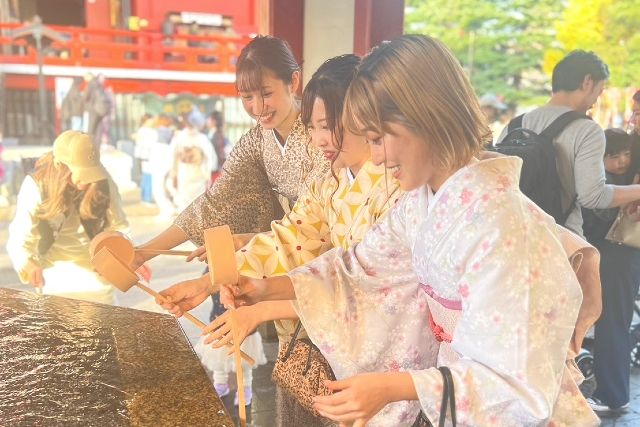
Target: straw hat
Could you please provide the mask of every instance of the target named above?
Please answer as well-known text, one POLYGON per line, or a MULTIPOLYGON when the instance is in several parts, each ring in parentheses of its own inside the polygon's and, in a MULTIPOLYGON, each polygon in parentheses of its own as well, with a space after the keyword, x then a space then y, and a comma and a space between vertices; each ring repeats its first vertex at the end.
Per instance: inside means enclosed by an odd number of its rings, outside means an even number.
POLYGON ((106 170, 100 162, 100 155, 99 151, 94 145, 89 135, 81 132, 69 130, 62 133, 55 139, 53 146, 53 159, 67 166, 71 172, 73 182, 93 183, 107 178, 108 174, 106 170))

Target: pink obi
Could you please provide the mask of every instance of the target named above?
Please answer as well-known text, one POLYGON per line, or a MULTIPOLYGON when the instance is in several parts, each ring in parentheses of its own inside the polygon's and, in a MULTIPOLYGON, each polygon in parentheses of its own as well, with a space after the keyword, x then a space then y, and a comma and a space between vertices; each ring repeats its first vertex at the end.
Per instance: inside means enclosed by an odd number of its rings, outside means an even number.
POLYGON ((448 344, 440 347, 439 361, 444 354, 450 360, 449 356, 453 356, 457 359, 457 355, 454 356, 453 351, 449 345, 454 337, 455 327, 460 317, 462 308, 461 301, 445 299, 436 294, 430 286, 421 284, 421 289, 428 295, 429 317, 429 325, 437 341, 448 344))

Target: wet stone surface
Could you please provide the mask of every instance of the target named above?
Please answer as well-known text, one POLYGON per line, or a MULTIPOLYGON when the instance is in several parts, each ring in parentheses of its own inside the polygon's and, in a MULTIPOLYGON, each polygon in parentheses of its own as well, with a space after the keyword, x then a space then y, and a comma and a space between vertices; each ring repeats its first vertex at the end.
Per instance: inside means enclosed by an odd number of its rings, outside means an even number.
POLYGON ((21 426, 80 425, 112 426, 147 425, 234 426, 179 325, 172 316, 6 289, 0 289, 0 419, 3 425, 21 426))

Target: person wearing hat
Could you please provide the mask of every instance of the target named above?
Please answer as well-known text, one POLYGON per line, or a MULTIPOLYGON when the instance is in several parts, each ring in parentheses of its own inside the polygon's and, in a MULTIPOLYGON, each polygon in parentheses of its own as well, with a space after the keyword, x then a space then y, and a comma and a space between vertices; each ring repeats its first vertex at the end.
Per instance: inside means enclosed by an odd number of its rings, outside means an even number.
POLYGON ((19 192, 15 216, 10 225, 7 252, 22 283, 31 285, 43 293, 109 304, 115 303, 112 287, 94 272, 90 262, 89 247, 91 239, 101 231, 111 230, 128 233, 129 229, 117 187, 100 161, 100 154, 88 134, 70 130, 59 135, 54 142, 52 151, 38 159, 33 173, 25 177, 19 192))
POLYGON ((494 143, 505 125, 500 120, 503 113, 507 110, 508 106, 501 101, 499 97, 491 93, 489 93, 484 95, 479 99, 481 111, 486 115, 490 130, 492 131, 492 136, 494 143))
POLYGON ((183 116, 185 128, 176 135, 171 143, 174 161, 171 173, 173 180, 174 194, 174 203, 181 212, 194 200, 206 190, 210 179, 211 171, 217 164, 217 157, 209 140, 202 130, 205 124, 205 116, 195 107, 191 112, 183 116))

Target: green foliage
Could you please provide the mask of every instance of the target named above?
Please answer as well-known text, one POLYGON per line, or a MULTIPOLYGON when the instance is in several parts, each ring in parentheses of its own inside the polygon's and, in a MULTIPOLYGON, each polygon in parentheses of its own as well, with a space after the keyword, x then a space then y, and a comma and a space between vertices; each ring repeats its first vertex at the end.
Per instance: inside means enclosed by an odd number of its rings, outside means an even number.
POLYGON ((423 33, 439 38, 452 49, 470 75, 472 83, 479 95, 490 92, 503 96, 507 102, 526 103, 548 93, 547 79, 542 73, 542 59, 545 49, 554 41, 554 32, 549 23, 561 16, 562 5, 556 0, 409 0, 405 28, 406 33, 423 33))
POLYGON ((439 38, 449 46, 471 76, 471 80, 479 96, 490 92, 503 96, 506 102, 530 105, 537 104, 549 95, 551 70, 564 55, 574 49, 593 50, 607 62, 612 72, 610 85, 618 87, 636 86, 640 70, 640 0, 407 0, 407 12, 405 16, 405 32, 426 34, 439 38))
POLYGON ((566 53, 577 48, 594 51, 609 65, 611 73, 610 85, 616 87, 623 87, 636 86, 638 73, 640 69, 640 34, 637 30, 640 24, 640 0, 570 0, 561 20, 556 24, 558 44, 557 49, 550 49, 545 55, 545 70, 551 70, 557 61, 566 53))

